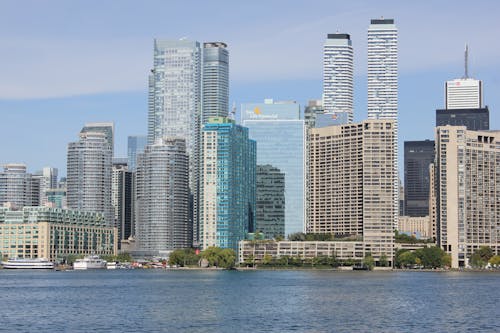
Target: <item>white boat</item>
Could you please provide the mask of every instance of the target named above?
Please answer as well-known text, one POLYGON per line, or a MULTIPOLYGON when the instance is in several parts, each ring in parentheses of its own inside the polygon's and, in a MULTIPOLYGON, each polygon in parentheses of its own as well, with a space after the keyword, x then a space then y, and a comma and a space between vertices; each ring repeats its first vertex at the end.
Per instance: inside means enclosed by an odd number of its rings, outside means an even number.
POLYGON ((30 258, 25 259, 19 258, 11 258, 6 261, 2 261, 1 263, 4 269, 54 269, 54 263, 51 262, 44 258, 36 258, 28 259, 30 258))
POLYGON ((113 261, 109 262, 107 262, 106 267, 108 269, 117 269, 119 266, 117 262, 113 261))
POLYGON ((97 269, 102 269, 106 268, 106 261, 97 256, 93 255, 95 256, 88 256, 82 259, 77 259, 73 264, 73 269, 76 270, 97 269))

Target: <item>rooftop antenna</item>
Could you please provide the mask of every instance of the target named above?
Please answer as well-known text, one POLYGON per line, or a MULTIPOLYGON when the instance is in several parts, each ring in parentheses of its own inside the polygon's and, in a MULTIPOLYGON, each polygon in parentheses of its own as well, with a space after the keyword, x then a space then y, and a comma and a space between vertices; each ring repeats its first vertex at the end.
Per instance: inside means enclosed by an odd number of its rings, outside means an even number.
POLYGON ((465 57, 464 61, 465 63, 464 62, 465 72, 465 78, 469 78, 468 73, 468 45, 466 42, 465 47, 465 57))

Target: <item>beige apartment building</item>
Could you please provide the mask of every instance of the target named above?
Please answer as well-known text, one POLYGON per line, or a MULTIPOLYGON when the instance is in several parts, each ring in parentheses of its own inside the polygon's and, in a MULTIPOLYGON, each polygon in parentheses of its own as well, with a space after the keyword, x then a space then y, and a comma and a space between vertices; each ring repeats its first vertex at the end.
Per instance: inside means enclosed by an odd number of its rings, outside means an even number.
POLYGON ((333 234, 338 237, 351 236, 358 236, 376 260, 382 255, 393 259, 394 229, 397 225, 398 212, 396 203, 398 202, 397 176, 395 170, 395 120, 374 119, 357 123, 310 129, 309 134, 309 213, 307 227, 307 233, 333 234))
POLYGON ((468 131, 465 126, 441 126, 436 128, 436 152, 435 179, 437 226, 437 240, 439 245, 452 256, 452 268, 467 267, 471 256, 475 250, 482 246, 488 246, 492 248, 495 254, 500 254, 500 131, 468 131))
POLYGON ((432 227, 429 216, 420 217, 404 216, 400 216, 398 220, 398 231, 401 232, 409 233, 412 235, 418 235, 422 238, 432 238, 432 227))
POLYGON ((107 226, 103 214, 45 207, 25 207, 21 210, 12 210, 8 208, 0 208, 0 253, 2 258, 46 258, 52 261, 71 255, 117 255, 117 228, 107 226))

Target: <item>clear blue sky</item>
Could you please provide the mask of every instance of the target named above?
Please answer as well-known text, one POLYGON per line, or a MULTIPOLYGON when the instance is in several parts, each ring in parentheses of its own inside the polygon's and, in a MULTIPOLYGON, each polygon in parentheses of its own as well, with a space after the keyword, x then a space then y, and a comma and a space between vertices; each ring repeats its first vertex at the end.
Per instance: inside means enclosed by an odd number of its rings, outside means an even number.
POLYGON ((115 156, 126 156, 127 135, 146 134, 147 110, 147 74, 152 65, 153 38, 175 39, 185 37, 200 41, 223 41, 228 44, 230 53, 230 103, 256 102, 267 98, 295 100, 304 105, 310 99, 320 99, 322 91, 322 47, 326 34, 338 31, 350 33, 355 53, 355 120, 366 118, 366 35, 370 18, 394 18, 399 29, 399 87, 400 141, 433 138, 434 110, 443 107, 444 81, 463 76, 463 51, 466 41, 470 46, 470 74, 484 82, 485 100, 491 111, 491 129, 500 129, 500 118, 496 109, 500 106, 500 22, 497 16, 500 11, 500 2, 492 1, 271 1, 2 1, 0 9, 0 163, 25 162, 31 172, 46 166, 58 167, 65 175, 67 143, 77 140, 77 134, 86 121, 115 121, 115 156))

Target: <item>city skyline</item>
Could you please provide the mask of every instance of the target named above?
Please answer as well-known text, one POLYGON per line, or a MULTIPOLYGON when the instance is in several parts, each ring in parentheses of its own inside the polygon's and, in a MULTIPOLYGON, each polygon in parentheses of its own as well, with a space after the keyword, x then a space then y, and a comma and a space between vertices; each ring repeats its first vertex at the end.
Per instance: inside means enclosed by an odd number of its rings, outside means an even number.
MULTIPOLYGON (((16 13, 19 7, 6 5, 3 12, 5 28, 4 65, 0 86, 0 112, 5 119, 0 126, 0 139, 16 143, 1 148, 0 164, 23 162, 31 172, 48 165, 58 167, 62 176, 66 174, 64 167, 66 146, 83 122, 114 120, 116 127, 116 156, 126 156, 127 135, 146 134, 147 78, 145 74, 151 67, 151 45, 153 38, 180 38, 186 36, 198 40, 219 40, 228 44, 231 55, 230 105, 272 98, 276 100, 295 100, 303 106, 311 99, 320 99, 322 88, 322 48, 325 34, 339 30, 351 34, 356 53, 354 61, 355 75, 355 121, 366 119, 366 31, 370 19, 381 16, 395 18, 399 31, 399 56, 400 162, 402 158, 401 141, 432 139, 435 108, 444 108, 443 85, 445 81, 461 77, 463 73, 463 49, 466 42, 470 45, 470 76, 483 80, 486 103, 491 109, 491 128, 497 128, 500 120, 494 109, 500 100, 492 93, 500 88, 497 78, 500 67, 498 50, 481 31, 495 33, 500 27, 491 16, 499 5, 480 2, 472 8, 467 8, 464 3, 453 2, 454 11, 449 11, 449 2, 433 5, 433 11, 428 11, 429 4, 400 5, 395 2, 384 2, 376 7, 361 3, 349 7, 317 1, 317 7, 338 14, 331 16, 303 12, 299 6, 290 6, 286 15, 271 23, 266 21, 270 14, 266 12, 256 21, 244 22, 235 29, 226 30, 227 24, 211 24, 209 29, 204 28, 205 19, 197 10, 193 15, 200 18, 196 25, 162 23, 140 20, 128 27, 124 20, 135 11, 140 16, 148 5, 138 8, 127 2, 116 15, 116 26, 109 26, 106 20, 113 8, 103 5, 102 13, 90 13, 96 22, 94 28, 83 22, 79 25, 66 21, 65 14, 53 22, 32 13, 39 13, 36 2, 26 14, 39 29, 25 29, 9 19, 9 13, 16 13), (86 50, 86 59, 78 59, 85 71, 69 69, 65 55, 76 47, 76 41, 81 41, 78 47, 86 50), (28 135, 20 136, 18 128, 40 138, 39 145, 51 148, 48 152, 30 143, 28 135), (39 50, 39 60, 35 66, 29 57, 17 54, 24 50, 39 50), (266 52, 249 61, 247 48, 265 48, 266 52), (91 91, 81 85, 90 83, 95 89, 91 91), (427 98, 418 98, 413 92, 417 90, 427 98), (422 16, 426 18, 427 26, 420 25, 422 16), (447 22, 439 20, 446 12, 447 22), (63 25, 68 26, 67 31, 59 31, 63 25), (123 66, 126 59, 133 66, 123 66), (433 40, 426 38, 432 32, 433 40), (96 34, 100 26, 102 34, 96 34)), ((230 21, 240 22, 243 15, 262 10, 263 5, 234 7, 228 3, 227 10, 230 21)), ((64 10, 67 14, 86 9, 75 3, 54 9, 53 16, 64 10)), ((183 8, 180 4, 173 2, 172 11, 183 8)), ((269 3, 270 8, 279 7, 282 2, 269 3)))

